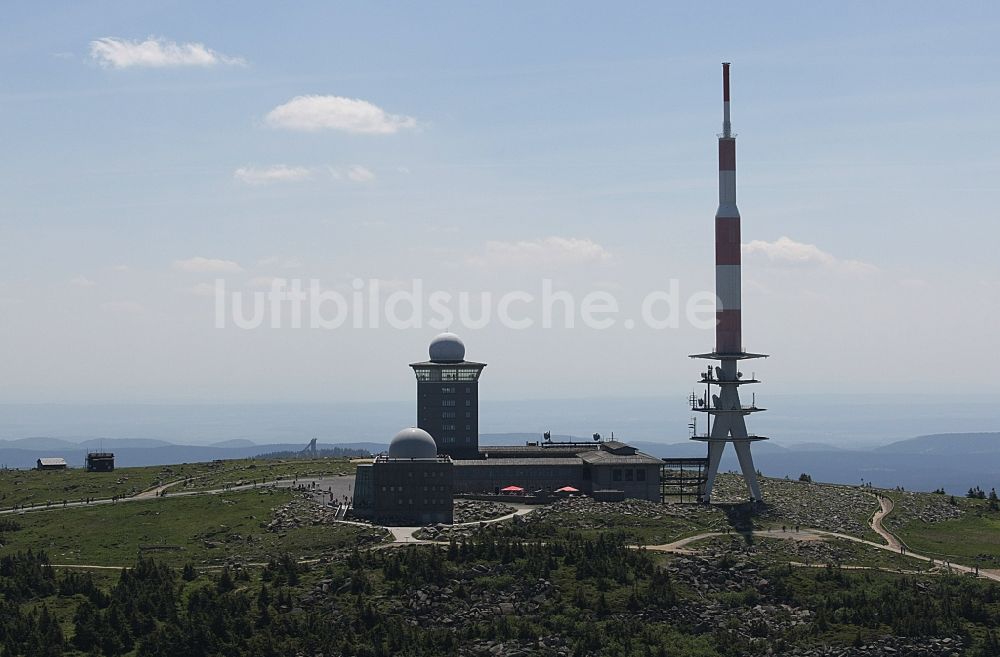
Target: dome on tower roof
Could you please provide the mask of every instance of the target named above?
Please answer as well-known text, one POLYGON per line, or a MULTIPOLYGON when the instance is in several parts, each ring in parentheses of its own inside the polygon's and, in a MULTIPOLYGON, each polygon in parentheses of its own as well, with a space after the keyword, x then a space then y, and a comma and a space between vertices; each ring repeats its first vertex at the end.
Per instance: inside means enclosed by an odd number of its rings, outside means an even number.
POLYGON ((449 332, 445 332, 436 336, 431 342, 429 348, 429 356, 431 361, 436 362, 460 362, 464 360, 465 356, 465 346, 462 340, 456 334, 449 332))
POLYGON ((428 432, 416 427, 411 427, 401 430, 390 442, 388 454, 389 458, 410 459, 432 459, 437 457, 437 447, 435 441, 428 432))

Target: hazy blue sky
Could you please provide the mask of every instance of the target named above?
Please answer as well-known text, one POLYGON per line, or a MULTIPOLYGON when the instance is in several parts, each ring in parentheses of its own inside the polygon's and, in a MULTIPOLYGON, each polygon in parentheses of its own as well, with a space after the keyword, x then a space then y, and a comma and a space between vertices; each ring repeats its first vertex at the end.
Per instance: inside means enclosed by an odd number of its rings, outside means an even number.
MULTIPOLYGON (((740 208, 743 215, 745 347, 774 356, 753 366, 765 381, 757 395, 773 392, 1000 391, 998 226, 1000 9, 990 3, 741 3, 732 5, 552 2, 456 3, 133 3, 4 3, 0 35, 0 402, 407 399, 414 387, 407 363, 422 359, 435 329, 216 329, 210 285, 220 276, 235 290, 264 290, 273 277, 317 278, 326 289, 350 292, 352 279, 380 279, 388 292, 421 278, 426 291, 540 291, 544 278, 579 297, 597 289, 616 295, 624 317, 635 317, 643 295, 677 280, 682 298, 713 287, 713 218, 716 205, 716 133, 721 130, 720 61, 733 61, 733 122, 738 138, 740 208)), ((685 356, 712 347, 712 331, 683 324, 677 329, 625 328, 620 321, 611 329, 461 329, 472 359, 487 361, 482 394, 501 399, 676 393, 682 402, 701 365, 685 356)))

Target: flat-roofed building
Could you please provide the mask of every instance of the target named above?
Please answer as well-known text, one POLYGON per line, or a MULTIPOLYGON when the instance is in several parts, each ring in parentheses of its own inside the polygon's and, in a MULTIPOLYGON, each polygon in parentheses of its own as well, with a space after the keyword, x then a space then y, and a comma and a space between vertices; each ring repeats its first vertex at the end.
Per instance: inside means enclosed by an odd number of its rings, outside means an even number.
POLYGON ((357 468, 353 501, 353 514, 384 525, 413 526, 441 523, 450 524, 453 520, 453 461, 446 455, 439 455, 433 438, 424 430, 414 427, 399 432, 392 440, 387 454, 376 456, 371 464, 360 464, 357 468))
POLYGON ((606 497, 613 492, 619 497, 660 501, 661 495, 659 477, 662 461, 619 441, 596 441, 592 443, 537 443, 520 446, 483 447, 480 459, 460 459, 455 461, 455 490, 464 493, 499 493, 501 489, 513 485, 523 488, 529 493, 539 490, 555 491, 568 485, 587 495, 601 494, 606 497))
POLYGON ((89 472, 110 472, 114 471, 115 465, 115 458, 113 453, 103 452, 91 452, 87 454, 86 463, 86 470, 89 472))

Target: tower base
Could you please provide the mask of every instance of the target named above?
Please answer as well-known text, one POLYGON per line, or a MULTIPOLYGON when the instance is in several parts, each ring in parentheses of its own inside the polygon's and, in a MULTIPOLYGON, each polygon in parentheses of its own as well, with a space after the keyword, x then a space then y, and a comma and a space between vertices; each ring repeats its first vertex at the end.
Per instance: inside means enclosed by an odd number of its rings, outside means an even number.
POLYGON ((710 502, 715 481, 726 444, 733 443, 750 499, 753 503, 763 499, 751 451, 751 443, 767 438, 748 434, 745 416, 761 410, 754 404, 746 406, 740 403, 739 386, 757 379, 744 380, 737 366, 739 361, 753 358, 766 357, 762 354, 732 353, 695 354, 694 358, 707 358, 720 361, 718 367, 710 368, 701 381, 707 385, 704 400, 698 400, 692 395, 692 410, 708 414, 710 425, 706 436, 694 436, 692 439, 706 442, 708 446, 706 479, 702 502, 710 502), (712 385, 718 387, 718 395, 711 394, 712 385))

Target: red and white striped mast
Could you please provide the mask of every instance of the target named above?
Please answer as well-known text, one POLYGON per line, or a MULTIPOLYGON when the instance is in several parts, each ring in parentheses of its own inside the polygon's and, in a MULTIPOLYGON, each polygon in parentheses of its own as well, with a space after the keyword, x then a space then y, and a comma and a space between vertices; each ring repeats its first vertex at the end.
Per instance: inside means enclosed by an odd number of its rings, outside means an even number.
POLYGON ((718 139, 719 163, 719 204, 715 219, 715 241, 717 318, 715 351, 691 356, 718 361, 718 366, 708 368, 700 380, 707 388, 704 399, 694 401, 692 409, 709 415, 709 431, 704 435, 692 437, 708 444, 708 466, 703 501, 709 502, 723 452, 727 443, 733 443, 751 500, 758 501, 762 498, 750 449, 750 443, 767 438, 748 434, 745 419, 748 414, 763 410, 754 404, 742 406, 739 395, 739 386, 759 382, 753 378, 746 379, 737 367, 740 360, 767 357, 762 354, 747 353, 743 350, 741 330, 741 253, 740 216, 736 201, 736 140, 731 128, 729 63, 723 63, 723 130, 718 139), (712 393, 713 385, 719 389, 717 394, 712 393))

